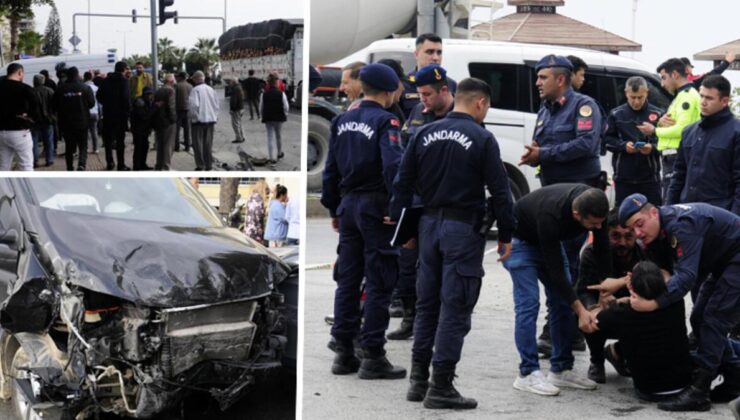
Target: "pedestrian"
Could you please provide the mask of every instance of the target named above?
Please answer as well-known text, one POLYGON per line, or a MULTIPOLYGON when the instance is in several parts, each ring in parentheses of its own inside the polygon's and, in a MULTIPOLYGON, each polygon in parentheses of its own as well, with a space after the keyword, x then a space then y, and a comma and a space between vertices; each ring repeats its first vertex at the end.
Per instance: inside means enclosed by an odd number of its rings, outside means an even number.
POLYGON ((712 75, 721 75, 724 71, 728 69, 735 60, 736 54, 731 51, 727 51, 725 57, 721 60, 717 66, 707 73, 697 75, 693 74, 693 65, 687 57, 683 57, 679 59, 684 63, 687 75, 687 79, 691 82, 695 89, 699 90, 700 87, 705 77, 712 75))
POLYGON ((130 110, 129 91, 129 80, 124 76, 128 69, 126 62, 120 61, 115 64, 115 71, 109 74, 102 82, 97 94, 97 100, 102 105, 103 131, 103 139, 105 150, 107 167, 109 171, 117 168, 120 172, 130 170, 125 164, 125 134, 130 110), (116 153, 115 161, 113 155, 114 148, 116 153))
POLYGON ((627 103, 617 107, 610 112, 607 121, 608 128, 605 135, 607 150, 612 152, 613 175, 615 190, 615 201, 617 205, 622 202, 625 197, 634 193, 640 193, 646 196, 650 202, 656 205, 662 205, 662 197, 660 185, 660 154, 657 149, 658 138, 654 133, 650 135, 643 134, 637 126, 646 123, 655 126, 665 111, 648 103, 648 83, 642 76, 634 76, 626 80, 625 89, 625 96, 627 103))
POLYGON ((230 112, 232 127, 235 133, 235 139, 231 143, 243 143, 245 140, 242 128, 242 119, 244 111, 244 93, 241 86, 236 79, 232 79, 229 81, 230 91, 230 112))
POLYGON ((558 395, 561 387, 591 390, 597 388, 595 382, 574 372, 574 358, 572 353, 574 312, 577 316, 580 329, 589 333, 594 329, 594 317, 579 300, 572 286, 571 273, 563 242, 580 237, 589 231, 593 232, 593 248, 602 271, 598 278, 604 278, 611 270, 611 263, 607 230, 604 224, 609 208, 608 199, 602 190, 582 184, 559 183, 541 188, 522 197, 513 206, 518 225, 513 235, 513 250, 510 258, 503 263, 510 274, 513 282, 515 321, 515 343, 520 356, 519 372, 513 384, 515 389, 540 395, 551 396, 558 395), (544 285, 549 313, 549 323, 552 348, 550 359, 550 372, 546 377, 540 370, 536 337, 536 324, 540 303, 540 292, 537 279, 544 285))
POLYGON ((193 79, 195 86, 189 96, 189 113, 191 120, 192 137, 194 157, 196 166, 195 171, 203 170, 210 171, 213 164, 212 147, 214 131, 214 127, 218 117, 219 107, 219 102, 213 89, 205 83, 205 74, 201 71, 196 71, 193 75, 193 79))
POLYGON ((22 64, 12 63, 6 67, 6 77, 0 80, 0 134, 0 171, 10 171, 14 156, 18 158, 18 168, 22 171, 33 171, 33 141, 30 129, 39 118, 38 113, 38 104, 32 88, 23 83, 25 74, 22 64))
POLYGON ((265 125, 267 134, 268 159, 273 168, 277 161, 284 157, 282 146, 281 132, 282 124, 287 120, 287 116, 289 112, 289 105, 285 93, 276 88, 277 79, 277 75, 273 73, 268 76, 268 86, 274 87, 264 92, 260 98, 260 110, 262 117, 262 121, 265 125), (273 142, 276 142, 277 154, 277 159, 273 159, 273 142))
POLYGON ((146 71, 142 62, 135 62, 135 73, 129 81, 129 90, 130 88, 129 97, 131 102, 132 102, 142 95, 144 87, 149 86, 155 88, 152 75, 146 71))
MULTIPOLYGON (((92 144, 92 154, 98 154, 98 127, 100 111, 99 110, 99 105, 96 98, 95 104, 90 110, 90 121, 88 129, 89 134, 92 144)), ((94 82, 93 73, 88 71, 84 73, 84 82, 92 91, 95 99, 99 87, 94 82)))
POLYGON ((250 114, 250 120, 254 119, 255 112, 260 120, 259 99, 264 85, 264 81, 254 76, 255 72, 252 68, 248 72, 248 78, 244 80, 243 85, 250 114))
POLYGON ((177 121, 176 106, 175 79, 173 74, 166 74, 164 80, 164 84, 154 94, 154 100, 157 111, 153 119, 152 123, 155 133, 156 151, 157 149, 155 170, 163 170, 168 171, 171 167, 171 158, 174 150, 175 136, 175 129, 177 121))
MULTIPOLYGON (((402 209, 412 206, 415 191, 419 192, 424 211, 418 223, 418 241, 420 248, 420 274, 417 286, 417 313, 415 323, 411 373, 407 401, 423 401, 425 408, 440 408, 471 409, 477 407, 477 401, 460 395, 452 384, 461 354, 464 339, 471 327, 471 316, 479 295, 484 271, 482 266, 487 232, 481 232, 486 208, 485 189, 493 196, 493 207, 498 223, 500 261, 508 259, 511 249, 511 236, 515 223, 512 212, 512 198, 496 138, 481 125, 490 107, 491 89, 483 80, 468 78, 458 84, 453 110, 445 119, 427 124, 420 128, 407 147, 392 191, 391 218, 398 221, 402 209), (432 381, 428 383, 430 363, 432 367, 432 381)), ((433 63, 417 72, 417 82, 426 83, 426 75, 430 74, 432 80, 444 80, 444 69, 433 63)))
MULTIPOLYGON (((707 411, 712 408, 709 396, 711 383, 719 372, 723 375, 725 383, 730 385, 735 395, 740 394, 740 367, 728 336, 729 331, 740 321, 740 223, 740 217, 726 210, 704 203, 688 203, 658 207, 652 206, 642 194, 633 194, 625 199, 620 206, 620 223, 634 231, 637 239, 650 249, 658 249, 667 254, 675 264, 673 274, 667 281, 667 290, 653 299, 646 299, 632 294, 630 303, 633 309, 640 312, 649 312, 665 308, 676 302, 682 301, 687 293, 699 285, 699 294, 693 305, 690 321, 698 340, 698 345, 694 359, 695 365, 690 385, 671 399, 658 404, 659 409, 670 411, 707 411)), ((624 282, 615 279, 603 282, 601 289, 607 292, 623 286, 624 282)))
POLYGON ((67 171, 75 171, 74 158, 76 153, 78 156, 77 171, 85 171, 87 160, 87 136, 90 125, 90 109, 94 107, 96 102, 91 88, 82 82, 77 67, 72 66, 66 70, 66 82, 60 83, 54 97, 54 107, 58 116, 60 129, 65 143, 65 155, 67 171))
POLYGON ((180 130, 183 129, 183 143, 185 153, 190 150, 191 140, 191 127, 189 115, 189 96, 193 87, 187 80, 187 73, 181 71, 177 76, 177 83, 175 88, 176 96, 177 119, 175 139, 175 145, 174 152, 180 151, 180 130))
POLYGON ((337 342, 332 374, 341 375, 357 372, 360 379, 400 379, 405 377, 405 369, 393 366, 384 355, 385 334, 389 319, 388 309, 392 292, 398 278, 398 252, 390 246, 394 227, 384 222, 391 187, 402 153, 399 136, 400 121, 384 109, 391 105, 399 80, 391 68, 382 64, 370 64, 359 71, 365 97, 359 107, 336 117, 332 123, 328 155, 324 172, 321 204, 330 211, 333 229, 339 232, 339 248, 335 277, 337 285, 334 304, 334 322, 331 333, 337 342), (360 341, 363 351, 362 362, 355 356, 353 340, 361 329, 360 341), (366 302, 360 312, 361 285, 364 278, 366 302), (364 312, 364 323, 359 324, 364 312))
POLYGON ((399 87, 395 93, 393 103, 390 108, 385 109, 398 118, 402 126, 406 123, 406 117, 400 105, 400 100, 405 88, 401 80, 405 77, 402 66, 398 60, 392 59, 380 59, 378 63, 387 65, 394 71, 399 78, 399 87))
POLYGON ((36 74, 33 79, 34 86, 33 90, 35 95, 38 106, 38 117, 31 130, 33 141, 34 168, 38 166, 39 154, 39 149, 43 144, 45 159, 45 167, 53 165, 56 155, 54 137, 54 123, 56 119, 53 109, 53 101, 54 91, 45 85, 45 76, 42 74, 36 74))
POLYGON ((732 89, 729 80, 719 75, 711 75, 704 78, 700 90, 700 99, 701 120, 689 126, 683 131, 675 162, 673 175, 665 204, 702 202, 714 205, 740 215, 740 121, 733 114, 729 107, 732 89))
POLYGON ((149 149, 149 136, 153 128, 153 119, 157 116, 159 109, 154 102, 154 91, 152 87, 146 86, 143 90, 142 94, 133 104, 130 119, 134 147, 133 158, 133 170, 138 171, 154 169, 147 165, 147 157, 149 149))
POLYGON ((287 237, 288 225, 288 221, 286 218, 286 204, 289 200, 288 196, 287 187, 277 184, 274 191, 273 198, 270 202, 269 207, 264 235, 264 239, 269 241, 269 247, 282 247, 287 237))
MULTIPOLYGON (((416 73, 424 67, 430 64, 436 64, 441 65, 443 51, 442 38, 432 33, 425 33, 418 36, 415 41, 415 53, 416 67, 402 80, 405 88, 400 100, 400 105, 408 119, 411 113, 420 101, 420 96, 416 89, 416 73)), ((450 90, 454 95, 457 83, 452 78, 448 78, 448 83, 450 90)))
POLYGON ((643 123, 637 127, 645 135, 655 135, 659 138, 657 148, 661 155, 661 162, 663 174, 661 187, 662 191, 663 201, 666 201, 677 152, 682 140, 682 132, 689 125, 700 119, 700 98, 698 92, 688 80, 684 64, 680 59, 671 58, 658 66, 657 70, 661 78, 661 84, 665 90, 674 95, 674 98, 665 114, 658 121, 657 128, 651 124, 643 123))
POLYGON ((245 226, 245 234, 259 243, 264 245, 264 230, 265 204, 266 200, 269 195, 269 189, 263 179, 259 179, 254 186, 247 202, 245 226))
POLYGON ((288 201, 286 209, 286 215, 285 217, 288 222, 288 229, 285 244, 289 246, 298 246, 300 237, 300 228, 301 210, 300 201, 294 197, 288 201))
MULTIPOLYGON (((571 78, 571 85, 575 91, 583 94, 582 89, 586 81, 586 72, 589 68, 586 62, 578 56, 568 55, 566 58, 570 61, 573 67, 571 78)), ((591 98, 596 104, 602 117, 602 128, 601 126, 602 133, 606 131, 607 126, 605 121, 608 114, 597 100, 591 97, 591 98)), ((606 148, 606 144, 604 136, 602 134, 601 141, 600 155, 605 156, 607 151, 606 148)), ((604 171, 602 176, 606 179, 606 174, 604 171)))
POLYGON ((41 74, 45 76, 45 80, 44 85, 54 91, 57 89, 57 84, 50 77, 48 70, 44 69, 40 71, 40 75, 41 74))
POLYGON ((360 71, 366 64, 366 63, 359 61, 348 64, 342 68, 339 90, 346 95, 348 103, 347 111, 354 109, 358 106, 362 99, 362 84, 359 78, 360 71))

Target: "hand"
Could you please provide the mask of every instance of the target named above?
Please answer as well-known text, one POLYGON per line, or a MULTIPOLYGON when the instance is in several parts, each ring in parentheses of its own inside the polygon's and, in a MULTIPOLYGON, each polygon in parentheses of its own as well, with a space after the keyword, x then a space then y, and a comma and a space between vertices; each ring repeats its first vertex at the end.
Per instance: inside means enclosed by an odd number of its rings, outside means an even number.
POLYGON ((612 295, 601 295, 600 293, 599 300, 599 304, 598 302, 599 307, 603 308, 607 308, 612 306, 617 303, 616 302, 616 298, 612 295))
POLYGON ((416 238, 412 238, 402 245, 402 248, 411 250, 416 248, 417 247, 417 243, 416 238))
POLYGON ((634 147, 634 143, 630 141, 625 144, 625 149, 628 154, 635 154, 639 151, 634 147))
POLYGON ((665 114, 660 119, 658 123, 658 127, 669 127, 675 125, 675 121, 670 114, 665 114))
POLYGON ((655 132, 655 127, 651 124, 647 122, 643 122, 642 124, 638 125, 637 126, 638 130, 644 135, 649 136, 654 134, 655 132))
POLYGON ((736 56, 734 52, 728 51, 725 56, 724 60, 731 64, 735 61, 736 56))
POLYGON ((504 243, 499 241, 498 244, 498 252, 500 256, 497 260, 499 262, 503 262, 505 261, 510 257, 512 249, 512 245, 509 241, 509 243, 504 243))
POLYGON ((530 145, 525 145, 525 153, 523 154, 519 163, 520 166, 526 164, 532 166, 537 166, 539 163, 540 147, 535 141, 530 145))
POLYGON ((593 333, 598 330, 598 322, 595 314, 591 312, 583 310, 578 316, 578 323, 579 329, 588 334, 593 333))
POLYGON ((658 309, 658 303, 654 300, 647 300, 638 295, 634 291, 630 291, 630 304, 633 309, 638 312, 651 312, 658 309))
POLYGON ((653 150, 653 145, 649 143, 646 143, 643 147, 639 149, 639 152, 644 155, 649 155, 653 150))
POLYGON ((396 225, 397 223, 396 221, 390 220, 392 219, 388 216, 384 216, 383 220, 383 224, 388 225, 396 225))
POLYGON ((626 286, 628 282, 631 277, 631 273, 628 273, 627 275, 621 278, 608 278, 603 281, 597 285, 593 285, 586 287, 590 290, 596 290, 600 292, 600 296, 612 295, 621 288, 626 286))
POLYGON ((331 219, 331 225, 334 231, 338 233, 339 231, 339 219, 336 217, 335 217, 331 219))

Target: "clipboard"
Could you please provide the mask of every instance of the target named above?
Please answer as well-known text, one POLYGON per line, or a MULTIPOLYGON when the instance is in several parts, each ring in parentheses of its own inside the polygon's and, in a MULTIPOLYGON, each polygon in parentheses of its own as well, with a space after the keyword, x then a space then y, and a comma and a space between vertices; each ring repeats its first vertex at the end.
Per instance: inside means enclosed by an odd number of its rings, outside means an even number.
POLYGON ((397 223, 395 231, 390 243, 393 247, 399 247, 403 245, 411 239, 418 237, 418 229, 419 221, 423 213, 424 207, 407 207, 402 209, 401 214, 397 223))

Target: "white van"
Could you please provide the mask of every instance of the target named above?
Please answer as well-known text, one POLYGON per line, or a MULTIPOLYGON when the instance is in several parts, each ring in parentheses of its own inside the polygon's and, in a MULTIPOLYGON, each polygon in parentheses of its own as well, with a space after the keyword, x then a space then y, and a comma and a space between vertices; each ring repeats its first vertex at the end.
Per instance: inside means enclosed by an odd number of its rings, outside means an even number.
MULTIPOLYGON (((586 62, 589 67, 581 92, 594 98, 607 112, 625 102, 624 89, 626 79, 635 75, 643 76, 649 83, 649 101, 654 105, 666 109, 671 101, 670 97, 660 86, 660 80, 653 70, 641 63, 625 57, 592 50, 546 45, 455 39, 444 39, 443 44, 443 65, 450 77, 458 81, 471 76, 484 80, 492 87, 493 97, 484 124, 495 136, 500 146, 502 157, 509 175, 513 194, 517 198, 540 186, 533 167, 517 165, 524 150, 524 145, 531 143, 540 101, 535 85, 536 75, 533 67, 543 57, 549 54, 578 56, 586 62)), ((399 60, 407 71, 415 69, 415 38, 402 38, 377 41, 366 48, 344 59, 340 63, 360 60, 370 63, 389 58, 399 60)), ((611 156, 601 158, 602 169, 611 174, 611 156)))
MULTIPOLYGON (((67 68, 73 67, 77 67, 81 76, 85 71, 99 70, 104 73, 113 72, 117 58, 115 50, 101 54, 65 54, 57 56, 48 56, 36 58, 17 60, 12 62, 21 64, 24 68, 25 75, 24 80, 25 83, 33 86, 33 79, 34 75, 39 74, 41 70, 48 70, 50 77, 56 80, 56 75, 55 66, 60 63, 64 63, 67 68)), ((0 75, 6 75, 7 67, 0 69, 0 75)))

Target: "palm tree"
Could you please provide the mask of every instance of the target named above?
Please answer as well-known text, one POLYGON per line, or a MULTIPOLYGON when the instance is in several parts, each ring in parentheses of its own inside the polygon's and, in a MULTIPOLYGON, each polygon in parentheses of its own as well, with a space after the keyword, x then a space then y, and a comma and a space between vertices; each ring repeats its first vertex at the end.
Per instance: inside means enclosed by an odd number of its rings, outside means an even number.
POLYGON ((45 42, 45 38, 41 34, 34 31, 28 31, 20 34, 18 38, 18 50, 26 54, 35 56, 39 56, 41 48, 45 42))
POLYGON ((210 71, 212 65, 220 60, 220 57, 215 38, 198 38, 198 39, 194 47, 190 49, 189 54, 193 59, 193 61, 199 61, 204 64, 204 68, 210 71))
POLYGON ((163 62, 173 58, 173 51, 175 48, 173 41, 165 37, 158 39, 157 46, 157 52, 159 59, 163 62))
POLYGON ((4 15, 8 17, 10 25, 10 52, 12 59, 16 56, 17 52, 19 33, 19 28, 21 20, 32 18, 33 14, 32 6, 49 5, 55 7, 54 0, 0 0, 0 10, 4 15))

